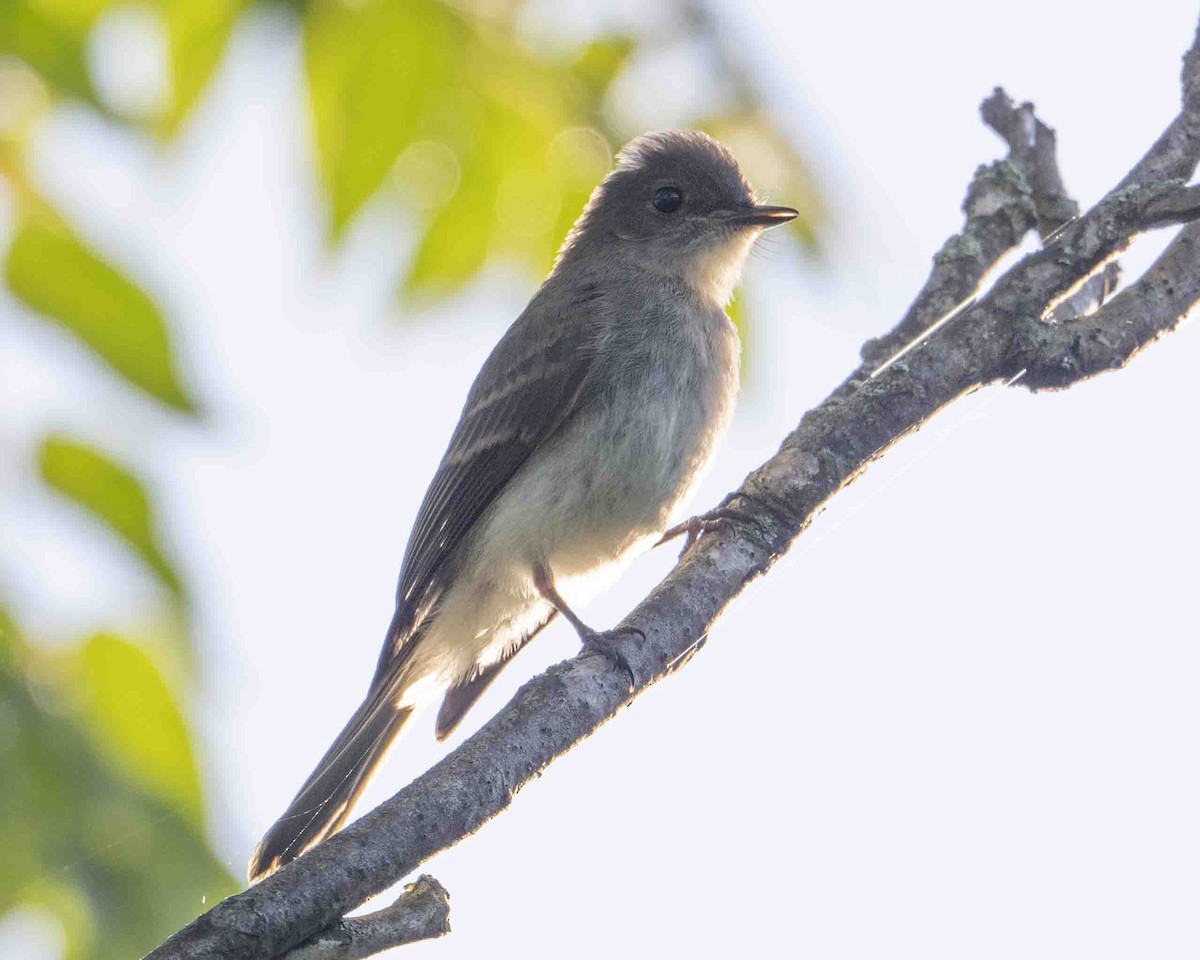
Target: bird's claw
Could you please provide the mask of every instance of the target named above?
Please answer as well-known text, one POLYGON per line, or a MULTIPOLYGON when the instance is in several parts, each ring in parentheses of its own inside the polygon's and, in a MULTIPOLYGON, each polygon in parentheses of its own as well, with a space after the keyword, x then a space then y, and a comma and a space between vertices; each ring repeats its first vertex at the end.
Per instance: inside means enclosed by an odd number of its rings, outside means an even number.
POLYGON ((728 496, 715 508, 702 514, 696 515, 664 532, 654 546, 658 547, 682 535, 687 535, 679 555, 682 559, 701 537, 723 523, 734 522, 751 523, 754 519, 751 515, 729 505, 735 500, 740 499, 753 501, 754 497, 743 493, 736 493, 728 496))
POLYGON ((632 665, 617 644, 617 638, 622 634, 636 633, 644 642, 646 638, 644 632, 634 627, 618 627, 608 631, 589 631, 583 638, 583 648, 585 652, 598 654, 625 673, 629 681, 630 693, 638 687, 638 680, 632 665))

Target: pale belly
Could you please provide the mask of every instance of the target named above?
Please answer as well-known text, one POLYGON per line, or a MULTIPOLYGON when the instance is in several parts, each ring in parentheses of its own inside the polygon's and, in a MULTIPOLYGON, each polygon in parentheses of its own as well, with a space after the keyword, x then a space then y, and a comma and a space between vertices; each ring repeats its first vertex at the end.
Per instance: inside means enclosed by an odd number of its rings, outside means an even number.
POLYGON ((619 400, 577 417, 523 467, 484 517, 464 554, 467 558, 410 660, 407 702, 422 701, 496 660, 538 627, 552 612, 533 585, 532 570, 538 562, 548 565, 566 602, 574 608, 618 575, 625 563, 649 547, 677 516, 697 485, 730 416, 736 385, 736 344, 691 391, 666 391, 679 402, 664 404, 662 384, 637 382, 619 393, 619 400))

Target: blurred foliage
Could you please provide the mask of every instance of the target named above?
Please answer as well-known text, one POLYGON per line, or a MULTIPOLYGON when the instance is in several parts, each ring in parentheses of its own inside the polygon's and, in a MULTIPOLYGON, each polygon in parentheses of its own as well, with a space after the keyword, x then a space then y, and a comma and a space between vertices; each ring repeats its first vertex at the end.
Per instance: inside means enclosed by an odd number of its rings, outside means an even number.
POLYGON ((84 46, 87 35, 105 3, 82 0, 59 3, 39 3, 31 0, 6 0, 0 7, 0 52, 11 54, 36 71, 48 86, 64 95, 77 97, 99 107, 85 61, 84 46))
MULTIPOLYGON (((419 304, 454 295, 499 260, 538 280, 620 144, 635 132, 622 122, 617 94, 623 75, 675 43, 704 48, 713 95, 706 114, 678 116, 677 125, 705 128, 731 145, 759 189, 801 209, 795 249, 814 249, 820 217, 817 194, 791 141, 770 119, 719 28, 698 0, 661 0, 671 12, 643 36, 633 28, 550 50, 522 29, 520 2, 508 0, 0 0, 0 184, 11 199, 11 233, 0 259, 4 287, 33 323, 48 322, 73 336, 92 358, 164 415, 202 423, 176 351, 171 318, 125 269, 96 252, 40 188, 30 149, 44 120, 63 104, 81 105, 130 137, 170 142, 204 96, 241 18, 263 6, 291 19, 302 58, 317 188, 326 206, 329 245, 341 245, 363 208, 381 198, 415 230, 416 244, 403 272, 400 294, 419 304), (161 64, 160 89, 128 98, 106 73, 147 52, 161 64)), ((105 632, 66 647, 26 642, 9 616, 0 613, 0 915, 20 905, 38 905, 61 923, 72 957, 137 957, 235 884, 207 847, 203 801, 187 717, 191 696, 188 650, 137 631, 105 632)), ((27 452, 39 482, 112 535, 113 543, 137 556, 164 598, 172 635, 189 633, 185 583, 160 540, 150 488, 136 473, 90 443, 59 433, 39 438, 27 452)), ((137 461, 151 473, 160 454, 147 437, 137 461)), ((730 311, 742 332, 749 326, 743 299, 730 311)))
POLYGON ((201 818, 202 800, 186 727, 157 666, 139 645, 112 635, 97 635, 76 648, 46 652, 26 643, 7 614, 0 610, 0 806, 0 842, 4 864, 0 872, 0 914, 19 905, 44 907, 61 922, 71 960, 128 960, 141 955, 195 915, 206 898, 210 903, 237 890, 237 882, 209 851, 201 818))
POLYGON ((158 543, 150 500, 137 477, 103 453, 81 442, 59 435, 44 438, 37 454, 38 473, 49 487, 87 510, 126 542, 172 593, 182 594, 183 588, 178 574, 158 543))
MULTIPOLYGON (((534 55, 517 37, 511 19, 469 17, 459 7, 432 0, 345 2, 341 0, 312 0, 304 14, 305 63, 317 165, 329 204, 331 241, 338 243, 356 213, 390 179, 420 226, 420 241, 404 275, 403 292, 423 300, 451 295, 475 278, 490 257, 504 257, 540 280, 593 187, 609 169, 615 148, 627 138, 607 109, 613 84, 640 44, 632 35, 605 36, 563 53, 534 55)), ((811 247, 817 215, 815 193, 794 150, 756 107, 743 79, 730 80, 735 97, 720 116, 686 118, 683 122, 740 140, 740 154, 759 181, 801 208, 800 235, 811 247)), ((681 32, 713 33, 702 12, 687 6, 680 18, 681 32)), ((714 65, 732 73, 728 60, 716 55, 714 65)))
MULTIPOLYGON (((490 258, 503 258, 540 280, 591 189, 609 168, 614 150, 634 131, 624 129, 612 103, 614 82, 637 54, 695 41, 707 47, 718 111, 678 118, 678 124, 705 128, 732 145, 758 187, 802 210, 794 229, 809 250, 815 246, 820 212, 817 193, 793 145, 766 115, 748 79, 701 2, 676 0, 674 19, 660 20, 655 36, 607 35, 565 50, 533 50, 518 28, 519 4, 434 0, 291 0, 300 30, 315 163, 327 207, 330 242, 337 245, 362 207, 383 189, 400 196, 405 217, 419 230, 419 243, 404 272, 402 291, 422 302, 451 295, 476 278, 490 258)), ((32 81, 9 79, 8 88, 35 83, 48 92, 36 111, 67 97, 80 100, 135 130, 166 138, 178 131, 210 80, 247 0, 148 0, 138 5, 100 0, 5 0, 0 7, 0 53, 30 72, 32 81), (107 96, 89 67, 89 37, 112 11, 142 10, 157 24, 165 67, 165 100, 139 114, 107 96)), ((80 333, 111 322, 102 310, 127 306, 149 342, 157 341, 154 305, 128 281, 118 298, 106 264, 84 251, 65 224, 44 213, 23 230, 20 261, 8 264, 8 284, 33 306, 80 333), (90 297, 47 294, 47 275, 71 275, 78 266, 88 281, 111 294, 89 312, 90 297)), ((159 396, 186 407, 169 363, 160 366, 159 396)), ((9 143, 11 174, 31 124, 9 143)), ((0 99, 6 87, 0 71, 0 99)))
POLYGON ((170 103, 158 120, 161 131, 169 134, 177 131, 192 107, 197 101, 220 60, 245 0, 162 0, 160 7, 168 51, 169 85, 173 93, 170 103))
POLYGON ((26 203, 4 262, 4 277, 11 294, 37 312, 64 325, 114 370, 161 402, 185 412, 195 409, 179 381, 164 319, 152 300, 123 275, 88 249, 44 203, 26 203))

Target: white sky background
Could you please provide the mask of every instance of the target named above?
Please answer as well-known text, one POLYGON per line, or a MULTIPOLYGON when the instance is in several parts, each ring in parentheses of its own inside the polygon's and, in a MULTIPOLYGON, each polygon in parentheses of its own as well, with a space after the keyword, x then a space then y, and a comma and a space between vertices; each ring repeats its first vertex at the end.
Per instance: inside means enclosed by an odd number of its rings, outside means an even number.
MULTIPOLYGON (((452 892, 454 935, 396 956, 650 956, 657 952, 813 957, 1194 957, 1198 951, 1200 670, 1196 607, 1198 343, 1194 326, 1151 349, 1127 370, 1055 396, 992 389, 958 403, 843 492, 783 561, 729 610, 696 660, 558 763, 480 834, 427 865, 452 892)), ((205 673, 199 711, 217 846, 236 872, 360 699, 375 664, 409 527, 478 364, 532 292, 532 283, 499 275, 429 315, 403 316, 392 295, 407 238, 377 209, 361 219, 339 257, 326 257, 306 144, 297 49, 281 20, 261 18, 241 31, 212 91, 175 147, 161 154, 72 111, 48 126, 37 153, 42 184, 84 233, 159 295, 175 317, 189 376, 213 417, 196 429, 144 409, 68 340, 4 302, 0 352, 15 357, 0 377, 0 475, 6 570, 35 635, 69 637, 121 606, 114 628, 143 616, 153 597, 105 537, 81 538, 75 514, 41 495, 19 465, 41 430, 67 425, 136 461, 148 431, 171 452, 152 460, 169 539, 189 562, 205 673)), ((814 162, 832 212, 825 263, 804 268, 778 243, 752 260, 750 378, 732 434, 696 506, 716 502, 853 366, 859 344, 896 321, 927 274, 929 256, 960 223, 959 205, 973 169, 1003 150, 977 120, 977 102, 999 82, 1056 126, 1067 187, 1086 205, 1119 179, 1178 109, 1178 62, 1197 15, 1191 2, 1140 4, 1123 19, 1075 4, 1009 0, 1002 17, 949 3, 799 5, 761 0, 722 17, 776 108, 814 162)), ((376 804, 439 758, 430 713, 409 727, 362 804, 376 804)), ((508 669, 464 727, 473 731, 534 671, 576 651, 574 633, 558 624, 508 669)), ((582 611, 600 627, 616 622, 670 568, 673 552, 640 560, 617 587, 582 611)), ((670 123, 675 83, 651 62, 629 77, 624 92, 646 126, 670 123)), ((541 32, 582 30, 545 3, 531 14, 541 32)), ((1166 236, 1125 260, 1132 278, 1166 236)))

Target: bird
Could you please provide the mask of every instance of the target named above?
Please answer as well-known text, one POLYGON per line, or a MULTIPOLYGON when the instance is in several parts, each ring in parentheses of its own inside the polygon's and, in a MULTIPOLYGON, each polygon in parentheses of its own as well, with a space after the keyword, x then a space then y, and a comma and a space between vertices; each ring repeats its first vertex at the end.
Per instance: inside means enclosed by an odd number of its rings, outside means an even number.
POLYGON ((459 420, 418 512, 401 567, 395 610, 365 699, 252 855, 247 876, 255 883, 340 829, 403 725, 418 707, 442 695, 435 731, 439 740, 449 736, 502 668, 559 614, 574 626, 585 646, 604 652, 606 635, 587 627, 570 606, 589 596, 667 529, 697 486, 731 417, 739 379, 740 341, 727 310, 751 246, 763 230, 795 219, 798 210, 761 202, 729 149, 706 133, 667 129, 638 136, 624 147, 565 238, 547 278, 489 355, 470 389, 459 420))

